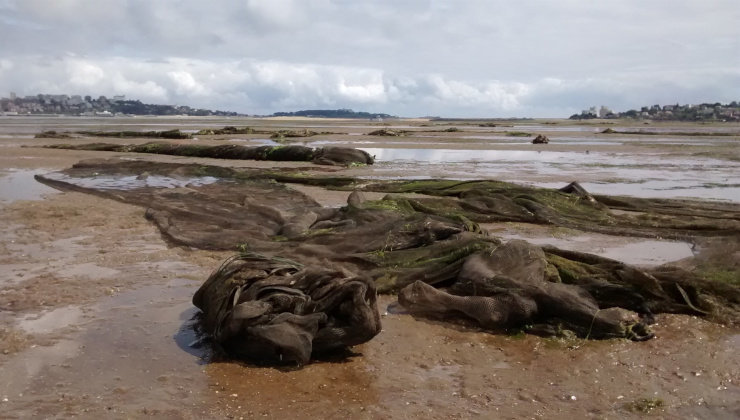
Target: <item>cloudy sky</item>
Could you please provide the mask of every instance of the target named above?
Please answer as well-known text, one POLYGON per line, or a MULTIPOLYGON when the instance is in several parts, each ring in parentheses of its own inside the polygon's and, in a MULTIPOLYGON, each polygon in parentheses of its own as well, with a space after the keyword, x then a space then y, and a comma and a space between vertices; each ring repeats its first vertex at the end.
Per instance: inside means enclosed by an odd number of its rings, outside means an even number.
POLYGON ((740 101, 740 0, 651 0, 647 1, 535 0, 521 1, 475 0, 362 0, 0 0, 0 96, 56 93, 111 96, 119 94, 146 102, 186 105, 254 114, 317 108, 349 108, 411 117, 427 115, 494 117, 518 116, 564 117, 593 105, 606 105, 621 111, 650 104, 740 101))

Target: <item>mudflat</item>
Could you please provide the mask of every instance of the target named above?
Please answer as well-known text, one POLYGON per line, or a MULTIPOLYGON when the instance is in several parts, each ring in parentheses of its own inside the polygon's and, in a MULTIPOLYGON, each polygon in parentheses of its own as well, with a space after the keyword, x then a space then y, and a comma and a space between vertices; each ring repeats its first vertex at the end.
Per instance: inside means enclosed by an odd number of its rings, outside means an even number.
MULTIPOLYGON (((736 325, 713 322, 692 315, 658 315, 652 328, 657 337, 649 341, 560 339, 489 333, 471 325, 416 318, 405 312, 392 294, 379 296, 382 332, 345 359, 317 361, 299 369, 260 367, 234 361, 215 360, 193 330, 192 294, 231 251, 210 251, 169 245, 145 215, 145 208, 77 192, 60 192, 34 181, 34 176, 65 169, 86 158, 117 158, 249 168, 301 168, 304 172, 373 179, 495 179, 531 185, 560 187, 577 180, 592 193, 645 197, 692 198, 740 205, 740 125, 603 121, 584 125, 566 121, 497 121, 494 126, 473 121, 442 122, 414 120, 384 122, 274 119, 1 117, 0 126, 0 241, 2 270, 0 284, 0 411, 6 417, 139 417, 151 414, 167 418, 316 416, 322 418, 397 418, 642 417, 647 411, 665 417, 736 418, 740 413, 740 330, 736 325), (32 138, 42 131, 72 132, 90 130, 181 130, 187 132, 227 126, 247 126, 269 130, 311 130, 335 133, 292 139, 288 142, 315 147, 331 145, 361 148, 377 158, 374 165, 326 168, 304 162, 237 161, 145 154, 49 149, 37 146, 64 143, 84 144, 99 140, 82 135, 71 138, 32 138), (647 135, 602 133, 606 128, 633 133, 640 130, 660 133, 647 135), (530 140, 539 133, 549 137, 550 144, 533 145, 530 140), (394 130, 398 136, 367 135, 378 129, 394 130)), ((482 224, 491 235, 598 254, 642 267, 668 263, 690 267, 720 258, 727 264, 740 261, 736 248, 707 239, 701 241, 619 236, 567 228, 508 222, 482 224)), ((261 145, 277 144, 262 134, 197 136, 182 143, 261 145)), ((344 206, 350 192, 289 184, 326 207, 344 206)), ((143 143, 150 139, 104 139, 108 142, 143 143)))

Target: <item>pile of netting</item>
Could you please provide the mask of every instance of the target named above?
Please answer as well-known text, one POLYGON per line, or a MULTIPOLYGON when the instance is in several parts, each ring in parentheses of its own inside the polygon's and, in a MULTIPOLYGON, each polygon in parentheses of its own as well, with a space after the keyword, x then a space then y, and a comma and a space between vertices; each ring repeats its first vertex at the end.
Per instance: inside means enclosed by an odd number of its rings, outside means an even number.
POLYGON ((343 349, 366 342, 380 332, 380 317, 377 309, 375 284, 367 277, 357 276, 348 277, 344 272, 324 268, 306 267, 293 261, 250 253, 243 253, 230 258, 206 280, 194 296, 193 303, 203 312, 205 329, 227 353, 252 360, 307 363, 313 354, 343 349))
MULTIPOLYGON (((146 162, 97 161, 80 164, 61 173, 36 177, 57 188, 93 193, 147 208, 147 214, 170 243, 208 249, 234 250, 239 245, 266 256, 243 254, 230 259, 204 283, 193 301, 203 312, 205 329, 231 355, 253 359, 286 360, 304 363, 317 353, 355 345, 371 339, 380 329, 375 293, 399 293, 399 302, 415 315, 467 319, 490 331, 517 330, 546 335, 574 335, 585 338, 625 338, 641 341, 653 337, 648 327, 656 313, 690 313, 729 323, 740 321, 740 288, 737 284, 669 265, 645 269, 595 255, 516 241, 505 242, 486 233, 478 223, 512 221, 560 226, 607 233, 649 237, 712 238, 721 244, 724 254, 737 256, 740 249, 740 210, 736 205, 707 202, 592 196, 575 183, 561 190, 533 188, 498 182, 420 181, 375 183, 360 188, 391 193, 380 200, 367 200, 361 191, 352 192, 344 208, 325 208, 308 196, 276 180, 359 189, 352 181, 295 173, 252 169, 236 170, 203 166, 146 162), (168 189, 144 184, 115 190, 109 183, 96 186, 95 179, 141 176, 178 178, 217 176, 217 182, 168 189)), ((738 273, 737 260, 723 271, 738 273)))

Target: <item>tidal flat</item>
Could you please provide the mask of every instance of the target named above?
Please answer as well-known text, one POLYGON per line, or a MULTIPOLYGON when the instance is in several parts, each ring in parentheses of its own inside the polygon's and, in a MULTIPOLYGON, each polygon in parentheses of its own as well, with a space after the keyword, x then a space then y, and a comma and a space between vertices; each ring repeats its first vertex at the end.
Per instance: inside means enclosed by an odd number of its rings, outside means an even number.
MULTIPOLYGON (((305 174, 350 177, 369 183, 388 180, 501 180, 523 185, 560 188, 576 180, 592 194, 654 198, 686 198, 740 206, 740 124, 651 123, 620 121, 580 123, 565 120, 487 121, 394 120, 381 122, 315 119, 185 118, 153 118, 0 117, 0 370, 0 412, 6 417, 162 417, 166 418, 315 416, 321 418, 477 418, 563 417, 640 418, 645 410, 667 418, 737 418, 740 414, 740 330, 736 323, 712 322, 695 315, 658 314, 652 340, 636 343, 621 339, 594 341, 491 333, 465 323, 448 323, 417 318, 399 309, 394 295, 382 295, 379 300, 383 329, 377 337, 353 349, 354 354, 343 361, 316 361, 299 370, 264 367, 215 358, 194 332, 192 294, 229 253, 170 245, 144 216, 145 208, 79 192, 58 191, 36 182, 33 177, 64 170, 84 159, 140 160, 244 168, 298 170, 305 174), (38 147, 63 143, 82 144, 101 141, 94 137, 32 138, 42 132, 181 130, 188 133, 228 126, 252 127, 258 130, 311 130, 336 133, 274 141, 262 134, 194 135, 177 143, 257 146, 287 144, 320 147, 328 145, 360 148, 375 156, 375 164, 328 167, 305 162, 238 161, 135 153, 52 149, 38 147), (548 136, 550 144, 535 145, 530 142, 537 133, 548 136), (398 130, 400 136, 372 136, 379 129, 398 130), (601 133, 608 127, 630 134, 601 133), (506 132, 526 132, 532 136, 507 136, 506 132)), ((709 239, 634 237, 523 223, 504 222, 481 225, 491 235, 597 254, 639 266, 674 265, 711 271, 714 260, 727 264, 715 275, 732 282, 740 260, 736 236, 721 244, 709 239)), ((328 208, 345 206, 349 192, 288 183, 328 208)), ((177 179, 125 178, 126 185, 151 184, 156 187, 186 188, 177 179)), ((149 138, 104 139, 108 142, 145 144, 149 138)), ((114 190, 121 180, 100 179, 114 190)))

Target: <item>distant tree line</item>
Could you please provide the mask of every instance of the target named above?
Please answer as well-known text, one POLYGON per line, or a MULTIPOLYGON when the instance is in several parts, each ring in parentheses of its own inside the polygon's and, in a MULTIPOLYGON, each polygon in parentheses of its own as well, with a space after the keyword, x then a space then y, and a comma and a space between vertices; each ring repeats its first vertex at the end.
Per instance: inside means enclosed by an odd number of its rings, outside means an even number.
POLYGON ((157 104, 145 104, 138 100, 123 100, 110 104, 110 112, 137 115, 176 115, 207 116, 213 115, 222 116, 234 116, 239 115, 235 112, 217 111, 213 111, 206 109, 196 109, 186 106, 159 105, 157 104))
POLYGON ((334 110, 303 110, 292 112, 277 112, 272 115, 278 117, 284 116, 293 117, 311 117, 334 118, 372 119, 377 119, 398 118, 389 114, 379 113, 371 113, 359 111, 354 111, 350 109, 336 109, 334 110))

